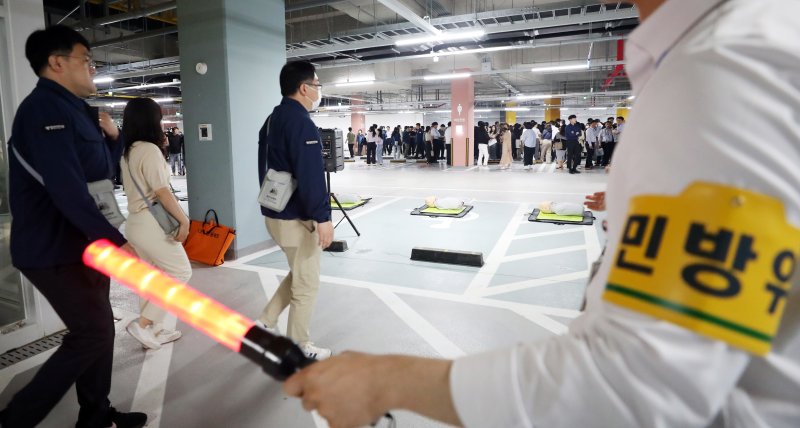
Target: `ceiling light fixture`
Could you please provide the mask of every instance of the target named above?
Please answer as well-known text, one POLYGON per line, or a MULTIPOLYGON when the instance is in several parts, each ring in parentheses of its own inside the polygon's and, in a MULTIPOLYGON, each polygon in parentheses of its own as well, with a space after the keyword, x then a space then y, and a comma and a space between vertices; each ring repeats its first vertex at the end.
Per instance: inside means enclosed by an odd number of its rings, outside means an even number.
POLYGON ((181 85, 181 80, 175 79, 171 82, 157 83, 149 84, 145 84, 134 86, 115 88, 114 91, 118 92, 122 92, 132 90, 153 88, 170 86, 174 86, 181 85))
POLYGON ((527 95, 519 94, 515 97, 519 100, 536 100, 549 99, 553 97, 553 95, 542 94, 538 95, 527 95))
POLYGON ((493 110, 491 109, 474 109, 473 111, 476 113, 490 112, 493 110))
POLYGON ((592 107, 588 109, 591 110, 607 110, 611 108, 609 107, 592 107))
POLYGON ((158 103, 167 103, 175 101, 175 98, 167 97, 163 97, 165 98, 153 98, 154 101, 158 103))
POLYGON ((433 35, 396 40, 395 45, 397 46, 415 45, 435 42, 441 42, 458 40, 479 38, 485 35, 485 30, 474 30, 476 31, 454 32, 444 32, 437 35, 433 35))
POLYGON ((530 108, 522 107, 508 107, 504 108, 505 111, 518 112, 525 112, 530 111, 530 108))
POLYGON ((553 66, 537 67, 532 68, 530 72, 539 73, 555 72, 562 71, 583 70, 587 70, 591 67, 588 61, 584 64, 562 65, 553 66))
POLYGON ((630 96, 626 99, 629 100, 633 100, 637 97, 633 95, 630 96))
POLYGON ((375 83, 375 81, 373 80, 367 80, 363 81, 345 82, 335 84, 336 87, 345 87, 354 86, 371 85, 375 83))
POLYGON ((453 79, 470 77, 471 73, 466 72, 462 73, 441 74, 437 75, 427 75, 422 78, 425 80, 440 80, 453 79))
POLYGON ((104 76, 102 77, 97 77, 93 79, 93 83, 97 84, 101 84, 110 83, 116 80, 113 77, 109 76, 104 76))

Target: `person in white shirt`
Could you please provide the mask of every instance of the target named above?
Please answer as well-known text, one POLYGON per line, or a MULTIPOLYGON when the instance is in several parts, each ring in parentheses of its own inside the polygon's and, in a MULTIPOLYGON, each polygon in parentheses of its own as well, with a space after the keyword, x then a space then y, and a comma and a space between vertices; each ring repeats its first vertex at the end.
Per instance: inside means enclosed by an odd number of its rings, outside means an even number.
POLYGON ((402 356, 372 356, 352 352, 312 365, 290 378, 283 388, 289 395, 301 397, 306 410, 316 409, 332 426, 345 427, 369 424, 389 409, 407 409, 448 423, 470 427, 674 427, 793 428, 800 426, 800 293, 797 270, 800 236, 800 130, 792 119, 800 109, 800 51, 799 2, 783 0, 634 0, 643 22, 629 37, 626 50, 626 69, 637 97, 610 171, 607 195, 592 195, 589 208, 608 208, 608 243, 599 269, 588 285, 585 312, 571 323, 568 334, 451 361, 402 356), (689 139, 675 140, 671 133, 654 133, 652 128, 666 116, 679 123, 700 122, 703 128, 689 139), (736 134, 729 131, 731 119, 740 125, 736 134))
POLYGON ((523 124, 524 128, 520 139, 523 146, 523 162, 524 166, 523 169, 527 170, 531 170, 533 165, 533 161, 537 140, 534 130, 535 129, 532 122, 526 122, 523 124))

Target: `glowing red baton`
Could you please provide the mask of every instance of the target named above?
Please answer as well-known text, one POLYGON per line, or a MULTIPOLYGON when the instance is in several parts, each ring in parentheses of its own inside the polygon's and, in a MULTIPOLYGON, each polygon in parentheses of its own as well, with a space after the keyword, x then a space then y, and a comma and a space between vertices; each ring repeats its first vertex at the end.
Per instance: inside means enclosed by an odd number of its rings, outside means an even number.
POLYGON ((86 265, 108 276, 113 277, 143 298, 148 299, 223 345, 257 363, 262 367, 264 371, 278 380, 283 381, 300 369, 314 362, 304 354, 296 344, 287 338, 274 335, 264 329, 254 325, 252 321, 183 283, 167 275, 156 268, 120 249, 107 240, 99 240, 88 246, 83 255, 83 260, 86 265))
POLYGON ((240 352, 243 337, 255 325, 252 321, 203 294, 122 250, 107 240, 100 240, 91 244, 84 252, 83 260, 86 265, 93 268, 106 275, 113 277, 142 297, 153 302, 218 342, 235 351, 240 352))

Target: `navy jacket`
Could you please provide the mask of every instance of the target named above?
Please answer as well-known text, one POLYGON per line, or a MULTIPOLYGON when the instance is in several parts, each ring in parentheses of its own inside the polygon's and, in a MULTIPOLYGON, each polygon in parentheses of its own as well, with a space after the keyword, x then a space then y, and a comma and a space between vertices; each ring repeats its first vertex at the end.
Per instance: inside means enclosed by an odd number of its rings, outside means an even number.
POLYGON ((267 169, 290 172, 297 181, 297 188, 289 200, 285 209, 280 213, 261 207, 262 214, 267 217, 286 220, 312 220, 323 223, 331 220, 330 198, 326 185, 320 135, 307 110, 297 101, 284 97, 279 105, 275 107, 271 115, 270 131, 267 136, 267 120, 259 131, 258 163, 259 183, 263 183, 267 169))
POLYGON ((105 140, 88 104, 55 82, 42 78, 32 92, 21 104, 15 117, 9 144, 15 146, 22 156, 43 178, 44 187, 25 170, 13 153, 9 157, 9 192, 12 217, 10 247, 13 266, 24 269, 49 268, 63 265, 81 263, 82 252, 89 243, 100 238, 108 239, 119 246, 127 242, 121 233, 110 224, 97 208, 87 189, 87 183, 113 177, 116 167, 111 156, 118 143, 105 140))
POLYGON ((563 133, 567 142, 575 142, 577 143, 582 131, 580 124, 576 123, 575 125, 567 124, 563 133))

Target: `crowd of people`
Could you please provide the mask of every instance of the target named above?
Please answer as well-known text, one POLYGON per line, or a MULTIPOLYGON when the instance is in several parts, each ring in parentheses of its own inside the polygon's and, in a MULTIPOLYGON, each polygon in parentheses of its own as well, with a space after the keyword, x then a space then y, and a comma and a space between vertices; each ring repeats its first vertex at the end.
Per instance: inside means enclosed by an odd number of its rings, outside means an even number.
MULTIPOLYGON (((578 168, 585 152, 585 170, 599 166, 605 167, 610 164, 616 144, 624 130, 625 118, 621 116, 605 120, 590 118, 584 123, 578 122, 576 115, 570 115, 567 122, 561 119, 545 122, 532 121, 512 124, 496 122, 492 125, 480 120, 474 130, 474 165, 487 166, 490 160, 499 160, 500 169, 509 169, 514 160, 523 160, 524 169, 531 170, 534 164, 556 162, 559 170, 568 170, 571 174, 579 173, 578 168)), ((419 122, 412 126, 396 127, 371 125, 366 133, 360 128, 356 133, 349 127, 346 139, 351 156, 366 156, 367 165, 383 165, 384 155, 393 159, 424 159, 430 164, 446 161, 451 138, 451 121, 446 124, 434 122, 429 126, 422 126, 419 122)))

